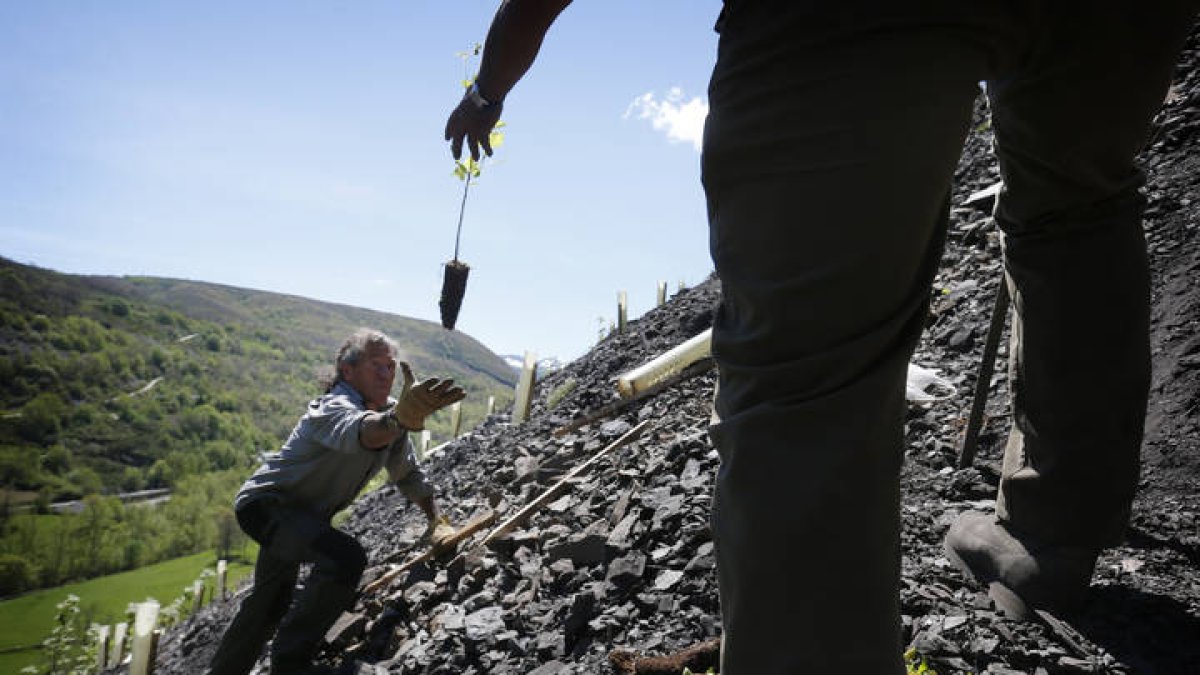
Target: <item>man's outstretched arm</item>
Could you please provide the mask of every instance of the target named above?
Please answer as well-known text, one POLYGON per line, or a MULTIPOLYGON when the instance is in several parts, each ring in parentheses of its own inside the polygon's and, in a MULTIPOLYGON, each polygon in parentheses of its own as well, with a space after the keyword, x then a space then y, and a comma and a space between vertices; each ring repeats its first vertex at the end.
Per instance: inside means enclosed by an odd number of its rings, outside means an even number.
POLYGON ((464 139, 472 159, 478 160, 480 146, 489 157, 492 153, 489 136, 501 114, 504 98, 533 64, 546 34, 553 22, 572 0, 505 0, 498 9, 489 29, 476 82, 451 113, 446 125, 445 139, 451 142, 451 152, 455 159, 461 158, 464 139))

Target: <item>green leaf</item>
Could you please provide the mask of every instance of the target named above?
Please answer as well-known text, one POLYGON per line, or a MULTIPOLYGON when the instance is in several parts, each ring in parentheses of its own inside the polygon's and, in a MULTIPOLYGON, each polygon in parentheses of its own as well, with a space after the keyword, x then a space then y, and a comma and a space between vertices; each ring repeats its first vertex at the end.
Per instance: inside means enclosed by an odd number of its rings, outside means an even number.
POLYGON ((937 675, 936 671, 929 667, 922 656, 915 648, 910 648, 903 655, 905 662, 907 675, 937 675))

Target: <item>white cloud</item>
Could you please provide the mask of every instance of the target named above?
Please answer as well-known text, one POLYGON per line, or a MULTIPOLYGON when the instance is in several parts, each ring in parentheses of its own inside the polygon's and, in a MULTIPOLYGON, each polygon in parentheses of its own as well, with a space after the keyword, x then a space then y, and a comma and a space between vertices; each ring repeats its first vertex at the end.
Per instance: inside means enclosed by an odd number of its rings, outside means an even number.
POLYGON ((708 103, 698 96, 685 101, 684 92, 678 87, 672 87, 664 98, 660 99, 653 92, 649 92, 635 99, 626 110, 624 117, 648 120, 656 131, 663 131, 671 142, 690 142, 698 152, 701 148, 704 122, 708 112, 708 103))

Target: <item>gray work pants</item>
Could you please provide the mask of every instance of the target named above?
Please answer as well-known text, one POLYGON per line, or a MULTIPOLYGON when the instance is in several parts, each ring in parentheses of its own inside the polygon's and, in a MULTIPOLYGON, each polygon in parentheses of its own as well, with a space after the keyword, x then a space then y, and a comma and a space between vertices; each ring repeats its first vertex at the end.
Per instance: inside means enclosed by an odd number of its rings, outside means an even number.
POLYGON ((722 675, 830 672, 864 675, 902 673, 899 621, 899 469, 902 463, 906 368, 923 325, 944 236, 950 186, 981 80, 987 80, 996 147, 1006 187, 996 206, 1016 315, 1012 384, 1015 428, 1007 447, 998 511, 1015 529, 1055 542, 1103 546, 1121 537, 1136 481, 1148 381, 1148 275, 1141 223, 1143 178, 1132 161, 1164 96, 1178 51, 1195 11, 1174 2, 729 2, 712 82, 703 161, 712 253, 724 289, 712 343, 720 375, 713 438, 721 456, 713 509, 724 636, 722 675))
POLYGON ((286 508, 268 497, 250 503, 237 512, 242 529, 260 544, 254 575, 254 585, 228 628, 212 661, 209 675, 244 675, 252 669, 269 639, 275 634, 271 650, 271 675, 285 675, 308 667, 326 633, 342 612, 352 606, 357 586, 367 562, 364 550, 353 537, 331 527, 327 520, 298 509, 286 508), (293 592, 300 564, 314 563, 303 590, 293 604, 293 592))

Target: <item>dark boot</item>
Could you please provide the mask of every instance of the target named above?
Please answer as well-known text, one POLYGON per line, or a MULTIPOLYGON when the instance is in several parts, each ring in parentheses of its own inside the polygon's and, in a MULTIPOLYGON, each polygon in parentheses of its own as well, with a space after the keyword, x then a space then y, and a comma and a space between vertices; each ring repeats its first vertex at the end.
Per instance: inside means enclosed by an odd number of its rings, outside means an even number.
POLYGON ((313 667, 312 661, 322 643, 327 632, 343 611, 352 606, 356 595, 356 589, 334 581, 319 579, 314 580, 311 575, 307 586, 281 624, 271 648, 271 675, 307 675, 313 667))
POLYGON ((1069 615, 1079 611, 1086 598, 1098 552, 1095 548, 1044 545, 1028 537, 1018 537, 994 516, 980 512, 965 512, 955 520, 944 540, 945 552, 953 565, 979 583, 988 587, 988 593, 1000 610, 1014 619, 1027 620, 1033 618, 1034 609, 1043 609, 1059 615, 1069 615))

